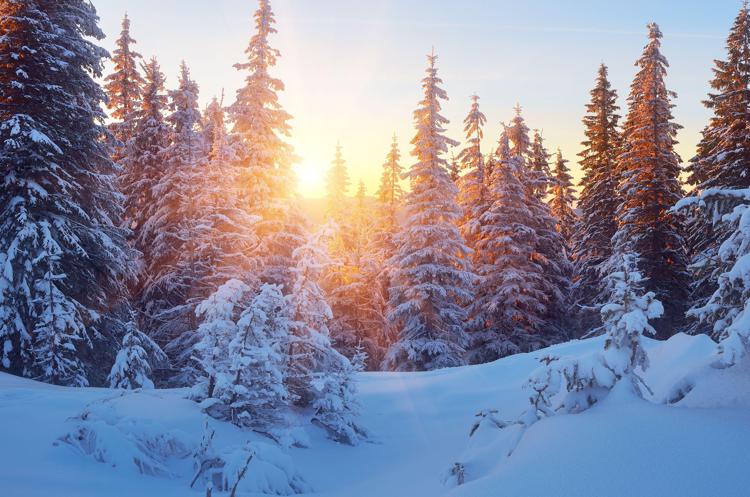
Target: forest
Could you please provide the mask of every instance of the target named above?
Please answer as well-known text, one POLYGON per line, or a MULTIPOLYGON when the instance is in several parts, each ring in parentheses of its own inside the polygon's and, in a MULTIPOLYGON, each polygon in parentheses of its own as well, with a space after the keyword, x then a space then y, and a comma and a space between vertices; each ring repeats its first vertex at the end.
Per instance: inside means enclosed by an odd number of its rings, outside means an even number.
MULTIPOLYGON (((290 143, 292 115, 280 104, 285 84, 274 75, 281 53, 273 47, 278 24, 269 0, 258 0, 245 59, 234 65, 245 81, 236 94, 218 96, 202 108, 199 84, 183 62, 177 83, 169 88, 158 59, 141 57, 136 39, 138 20, 125 16, 112 54, 97 44, 104 36, 95 7, 87 0, 0 0, 0 372, 65 387, 98 387, 135 392, 178 389, 207 416, 282 443, 278 430, 300 413, 340 444, 357 445, 372 438, 362 418, 357 384, 366 372, 416 373, 492 363, 518 354, 535 354, 539 364, 526 383, 528 406, 516 421, 490 410, 480 412, 471 434, 489 424, 523 434, 545 418, 587 411, 623 389, 641 400, 654 394, 646 379, 650 348, 687 334, 701 336, 715 347, 710 364, 717 369, 741 368, 750 350, 750 9, 744 2, 727 37, 724 57, 714 62, 711 92, 703 103, 711 113, 694 157, 684 162, 675 150, 678 130, 659 25, 650 22, 623 109, 605 64, 591 68, 590 100, 580 115, 585 137, 579 157, 565 157, 546 143, 542 123, 527 123, 521 104, 508 113, 492 149, 485 146, 486 117, 478 94, 468 100, 462 136, 449 137, 442 107, 448 96, 436 48, 427 55, 419 100, 413 113, 413 140, 383 150, 381 181, 373 199, 363 183, 353 185, 340 144, 327 171, 325 222, 312 221, 303 207, 293 166, 300 160, 290 143), (582 357, 560 357, 545 348, 592 339, 602 347, 582 357), (583 170, 582 180, 574 183, 570 160, 583 170)), ((253 457, 242 451, 232 477, 214 488, 233 496, 253 457)), ((681 402, 695 385, 681 382, 668 392, 669 403, 681 402)), ((466 468, 455 462, 447 478, 462 486, 466 468)), ((201 478, 216 460, 206 456, 198 465, 201 478)), ((206 431, 201 443, 205 453, 213 435, 206 431)), ((305 485, 290 484, 290 493, 305 493, 305 485)))

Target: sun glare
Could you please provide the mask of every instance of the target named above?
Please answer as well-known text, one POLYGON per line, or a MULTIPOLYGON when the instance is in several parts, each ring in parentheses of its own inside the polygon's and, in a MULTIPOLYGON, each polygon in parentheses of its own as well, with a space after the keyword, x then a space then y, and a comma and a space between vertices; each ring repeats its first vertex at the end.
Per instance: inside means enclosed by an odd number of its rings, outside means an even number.
POLYGON ((325 168, 310 161, 304 160, 295 167, 295 172, 297 177, 299 193, 304 197, 318 197, 324 188, 325 168))

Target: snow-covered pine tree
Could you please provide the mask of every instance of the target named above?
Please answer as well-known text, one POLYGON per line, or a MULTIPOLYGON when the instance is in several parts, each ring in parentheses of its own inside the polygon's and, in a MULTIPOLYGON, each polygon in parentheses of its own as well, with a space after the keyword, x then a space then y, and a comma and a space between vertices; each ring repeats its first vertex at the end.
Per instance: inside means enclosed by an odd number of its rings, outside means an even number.
POLYGON ((228 360, 228 381, 217 384, 215 395, 229 408, 229 418, 237 425, 264 429, 280 420, 280 410, 286 406, 289 395, 285 385, 287 363, 286 356, 290 340, 292 324, 289 299, 282 294, 280 285, 262 285, 259 293, 242 313, 237 323, 236 333, 227 346, 228 360))
POLYGON ((259 275, 263 281, 284 285, 288 291, 295 280, 291 270, 294 266, 293 251, 305 242, 305 227, 303 218, 295 202, 295 180, 291 165, 296 159, 291 146, 283 140, 290 135, 289 121, 292 117, 280 106, 277 93, 284 90, 283 81, 271 76, 269 72, 277 63, 279 51, 270 46, 268 39, 271 34, 276 33, 274 15, 268 0, 259 0, 259 6, 254 15, 256 32, 246 50, 247 60, 234 66, 239 70, 247 73, 244 86, 238 90, 236 101, 229 109, 229 117, 233 124, 233 134, 237 136, 240 144, 238 151, 238 162, 245 170, 240 182, 245 191, 243 195, 250 213, 258 217, 257 233, 260 240, 252 255, 259 263, 259 275))
POLYGON ((145 266, 148 281, 144 287, 142 300, 151 337, 164 346, 172 361, 181 358, 186 347, 169 343, 179 339, 183 333, 196 329, 194 306, 208 295, 193 295, 194 284, 201 278, 192 262, 195 245, 194 232, 195 206, 193 202, 200 187, 199 179, 206 170, 206 159, 201 135, 198 130, 201 115, 198 109, 198 85, 192 80, 187 65, 183 62, 180 68, 178 88, 169 92, 171 113, 166 119, 172 125, 171 144, 162 153, 163 173, 153 188, 154 204, 151 216, 143 226, 144 235, 152 244, 145 266))
POLYGON ((543 137, 540 130, 534 130, 534 136, 529 153, 528 164, 530 179, 534 184, 533 186, 535 194, 540 200, 546 200, 550 189, 554 183, 549 162, 550 160, 550 155, 545 146, 543 137))
POLYGON ((125 231, 120 228, 121 197, 114 185, 116 170, 111 160, 102 108, 106 96, 94 79, 102 76, 102 60, 109 55, 93 41, 103 39, 94 7, 85 0, 54 2, 1 0, 0 5, 0 101, 0 177, 4 178, 0 196, 0 338, 2 345, 2 370, 64 385, 103 384, 116 352, 116 336, 125 327, 121 319, 127 311, 125 281, 132 276, 132 255, 125 245, 125 231))
POLYGON ((256 264, 251 255, 258 241, 253 228, 258 219, 247 212, 241 198, 242 192, 237 180, 242 173, 237 161, 236 148, 226 131, 223 108, 218 103, 206 116, 214 120, 210 125, 213 142, 208 145, 208 161, 205 167, 194 168, 194 184, 199 185, 191 199, 193 208, 190 245, 193 253, 182 252, 182 265, 194 265, 193 271, 198 276, 193 284, 192 298, 200 298, 211 293, 224 282, 234 278, 241 279, 252 287, 257 287, 258 280, 253 275, 256 264))
POLYGON ((216 388, 226 388, 231 382, 229 371, 230 357, 228 351, 230 341, 237 335, 238 329, 237 322, 240 312, 248 306, 251 300, 252 289, 240 280, 233 279, 226 282, 196 307, 195 312, 201 323, 196 333, 198 339, 192 350, 192 359, 197 365, 199 372, 194 388, 194 397, 199 400, 213 399, 204 404, 207 409, 216 404, 216 388))
POLYGON ((568 332, 567 327, 568 301, 572 275, 572 268, 564 239, 557 229, 557 221, 552 213, 549 205, 542 196, 542 186, 550 184, 550 178, 543 172, 530 169, 529 156, 531 148, 531 141, 529 137, 529 130, 521 113, 521 109, 518 105, 515 110, 515 115, 507 131, 511 144, 509 151, 509 159, 517 162, 515 170, 520 182, 526 187, 526 206, 531 211, 536 238, 534 254, 535 261, 543 268, 544 277, 539 287, 547 296, 547 309, 546 322, 541 331, 535 338, 535 346, 552 343, 563 338, 563 334, 568 332))
MULTIPOLYGON (((137 114, 134 138, 129 142, 125 157, 122 161, 122 169, 119 179, 119 185, 125 197, 125 218, 132 232, 132 244, 142 255, 144 261, 152 260, 153 233, 143 229, 153 214, 156 204, 154 188, 164 173, 163 156, 165 150, 169 145, 171 130, 169 125, 164 119, 164 113, 167 107, 168 97, 164 92, 165 78, 156 59, 152 58, 143 67, 145 83, 143 89, 141 104, 137 114)), ((131 292, 139 301, 147 278, 142 273, 131 292)))
POLYGON ((525 418, 530 424, 539 419, 561 413, 578 413, 586 410, 604 398, 619 384, 621 395, 643 397, 643 389, 650 391, 638 372, 647 370, 649 363, 648 356, 643 344, 644 334, 654 335, 656 331, 649 322, 663 314, 663 306, 652 291, 644 293, 644 280, 638 269, 638 257, 634 254, 616 255, 617 261, 612 263, 614 270, 605 278, 609 295, 607 303, 601 309, 603 328, 606 338, 603 351, 584 358, 571 358, 545 357, 540 360, 546 364, 530 376, 528 387, 534 392, 530 399, 533 407, 525 418), (558 401, 553 400, 561 391, 566 392, 558 401))
POLYGON ((213 146, 217 139, 215 135, 216 125, 220 122, 226 140, 230 141, 227 136, 226 123, 226 111, 223 104, 224 96, 222 91, 221 99, 215 96, 202 112, 201 127, 202 140, 206 147, 208 158, 212 160, 212 152, 213 146))
POLYGON ((114 121, 109 125, 109 129, 116 142, 114 146, 113 161, 119 164, 127 152, 128 144, 135 134, 137 115, 140 105, 142 91, 145 82, 138 69, 138 62, 142 56, 131 48, 137 42, 130 36, 130 19, 126 13, 122 21, 122 29, 112 56, 114 67, 114 72, 106 77, 104 87, 108 97, 107 105, 110 112, 110 116, 114 121))
POLYGON ((459 153, 458 159, 461 169, 465 172, 458 180, 459 192, 457 198, 458 203, 462 210, 463 216, 460 225, 461 233, 466 243, 474 252, 473 257, 478 257, 475 245, 481 229, 481 219, 483 214, 489 207, 491 203, 485 178, 484 156, 481 151, 481 142, 484 136, 483 127, 486 123, 486 117, 481 111, 479 105, 479 97, 475 95, 471 97, 472 101, 470 112, 464 120, 464 131, 468 142, 466 147, 459 153))
POLYGON ((675 95, 667 89, 664 80, 668 63, 660 51, 662 33, 654 22, 648 26, 649 42, 637 64, 639 69, 631 86, 629 109, 623 132, 623 151, 617 158, 618 169, 623 178, 619 188, 622 201, 618 209, 619 228, 613 239, 615 260, 628 253, 639 253, 639 269, 648 283, 646 288, 654 293, 664 303, 665 315, 655 323, 659 338, 665 339, 675 333, 683 321, 688 292, 687 258, 681 218, 669 210, 683 196, 679 180, 680 158, 674 150, 676 132, 681 127, 673 122, 671 98, 675 95))
POLYGON ((122 344, 108 377, 109 388, 127 389, 131 390, 139 388, 153 389, 152 372, 154 368, 166 363, 167 358, 159 346, 137 328, 136 320, 131 318, 126 327, 122 344))
POLYGON ((326 267, 330 262, 324 245, 332 235, 332 226, 325 226, 320 231, 310 238, 308 242, 293 252, 298 264, 294 270, 296 278, 290 298, 293 320, 288 359, 287 388, 294 402, 301 407, 311 407, 314 412, 314 421, 326 429, 333 438, 344 443, 355 444, 364 436, 364 432, 356 423, 358 408, 356 400, 356 386, 353 369, 349 360, 334 349, 330 340, 329 325, 333 317, 331 309, 320 286, 320 281, 326 267))
POLYGON ((481 280, 476 295, 469 308, 471 320, 468 327, 472 341, 469 360, 473 364, 488 362, 520 351, 537 348, 543 341, 541 334, 547 311, 547 296, 542 290, 542 268, 535 258, 537 240, 533 215, 528 206, 526 185, 521 183, 518 168, 523 166, 517 156, 511 156, 508 135, 505 131, 501 135, 498 153, 498 162, 494 165, 490 186, 491 205, 482 215, 476 246, 475 269, 481 280))
POLYGON ((386 338, 385 333, 385 294, 377 289, 381 283, 382 261, 378 253, 372 250, 372 233, 373 225, 369 211, 364 184, 360 180, 353 211, 350 215, 349 232, 345 254, 335 256, 325 278, 325 287, 334 317, 329 327, 335 348, 352 361, 360 349, 366 354, 368 369, 378 369, 385 353, 386 338))
MULTIPOLYGON (((690 162, 688 183, 694 186, 699 192, 711 189, 744 189, 750 187, 750 172, 747 167, 750 162, 750 69, 750 13, 745 2, 735 20, 726 43, 727 54, 725 59, 715 61, 714 77, 711 83, 712 91, 704 103, 712 113, 709 123, 703 131, 697 154, 690 162)), ((719 246, 732 234, 728 224, 715 222, 710 217, 699 214, 689 217, 686 228, 688 243, 692 255, 691 268, 693 275, 691 298, 691 306, 694 310, 704 306, 717 288, 719 267, 722 263, 718 254, 719 246)), ((712 332, 699 321, 692 321, 689 328, 695 332, 712 332)))
POLYGON ((572 300, 577 305, 578 331, 583 334, 600 325, 600 314, 593 311, 596 305, 603 302, 606 295, 600 274, 601 265, 607 261, 612 254, 612 239, 618 228, 617 211, 619 200, 618 179, 616 161, 621 145, 621 137, 618 126, 619 120, 616 91, 611 86, 606 65, 602 64, 599 68, 595 86, 590 92, 591 100, 586 107, 587 112, 583 119, 585 139, 582 143, 584 150, 579 153, 580 165, 584 172, 578 206, 580 217, 574 231, 572 247, 575 264, 575 282, 572 292, 572 300))
POLYGON ((722 232, 730 232, 729 236, 716 251, 718 260, 716 289, 703 305, 695 306, 688 311, 688 315, 707 327, 719 342, 719 366, 728 367, 735 364, 750 352, 750 327, 747 322, 750 317, 750 189, 726 189, 712 188, 699 193, 695 196, 684 199, 678 204, 678 209, 691 209, 699 215, 703 216, 702 222, 716 224, 722 232))
POLYGON ((183 317, 184 331, 166 348, 173 360, 173 366, 179 369, 180 373, 171 379, 176 384, 191 384, 195 375, 194 362, 190 360, 190 352, 196 339, 192 317, 193 308, 228 280, 239 279, 255 289, 259 283, 255 274, 256 262, 251 255, 258 242, 254 229, 257 218, 248 213, 241 198, 242 190, 238 186, 237 181, 242 172, 236 160, 235 147, 226 133, 223 110, 220 106, 209 115, 215 121, 211 125, 214 142, 209 146, 207 163, 202 156, 203 152, 197 155, 200 159, 189 171, 189 191, 186 198, 191 200, 180 221, 179 238, 186 248, 179 255, 173 270, 186 289, 184 305, 172 309, 183 317))
POLYGON ((399 220, 398 216, 401 209, 404 192, 401 183, 403 169, 400 163, 400 152, 397 139, 394 134, 390 150, 382 167, 381 181, 376 195, 377 203, 375 245, 381 252, 380 257, 383 262, 389 257, 395 247, 394 237, 398 231, 399 220))
POLYGON ((464 307, 473 297, 471 287, 476 278, 472 272, 469 258, 470 250, 465 244, 456 225, 461 216, 461 210, 455 200, 457 188, 448 174, 446 161, 443 157, 449 145, 457 144, 446 137, 444 127, 449 121, 440 114, 441 107, 440 100, 447 100, 447 93, 439 86, 442 82, 437 73, 435 53, 428 57, 427 75, 422 82, 424 97, 414 115, 416 134, 412 142, 414 146, 412 153, 418 160, 404 176, 410 180, 411 190, 406 196, 406 220, 398 239, 397 249, 390 262, 393 269, 389 319, 398 331, 398 341, 391 346, 384 363, 390 370, 428 370, 461 365, 467 341, 464 325, 467 316, 464 307))
POLYGON ((342 146, 337 144, 334 158, 328 171, 326 180, 327 200, 327 214, 328 218, 336 222, 341 227, 348 222, 350 216, 348 192, 351 182, 342 152, 342 146))
MULTIPOLYGON (((404 193, 401 183, 403 169, 400 163, 400 152, 396 136, 394 134, 391 148, 383 165, 380 184, 376 196, 376 208, 374 232, 370 246, 370 256, 368 260, 377 272, 374 287, 383 312, 383 322, 380 335, 380 347, 386 352, 394 340, 394 331, 389 321, 385 317, 388 311, 387 307, 389 298, 388 294, 391 283, 391 274, 392 268, 388 262, 396 247, 396 240, 399 230, 399 215, 403 207, 403 197, 404 193)), ((368 357, 368 364, 370 369, 379 369, 382 361, 376 362, 378 358, 368 357)))
POLYGON ((575 196, 572 179, 567 165, 568 161, 564 158, 560 149, 558 149, 555 161, 554 173, 552 178, 550 206, 553 215, 557 220, 557 227, 569 248, 577 217, 574 208, 575 196))
POLYGON ((328 171, 326 180, 327 198, 327 214, 331 236, 327 241, 327 249, 331 260, 327 267, 321 282, 334 315, 329 325, 332 340, 337 350, 347 357, 352 358, 359 341, 360 324, 356 290, 361 282, 361 271, 360 262, 363 250, 357 235, 355 223, 351 211, 351 203, 347 194, 351 183, 345 161, 343 157, 341 144, 337 144, 334 158, 328 171))

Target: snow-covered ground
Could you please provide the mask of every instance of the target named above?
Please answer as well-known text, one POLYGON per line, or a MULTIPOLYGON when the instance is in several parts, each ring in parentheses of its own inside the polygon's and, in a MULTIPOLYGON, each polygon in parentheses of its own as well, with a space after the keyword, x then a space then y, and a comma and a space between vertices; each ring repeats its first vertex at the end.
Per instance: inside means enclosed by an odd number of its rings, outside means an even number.
MULTIPOLYGON (((750 369, 746 363, 724 371, 708 367, 715 346, 708 338, 679 335, 664 343, 647 341, 652 366, 646 376, 656 401, 670 396, 675 385, 691 384, 692 391, 675 406, 612 396, 583 414, 559 416, 537 423, 528 430, 510 458, 505 456, 511 434, 483 427, 469 440, 468 433, 477 411, 495 407, 503 418, 514 419, 526 408, 526 391, 520 388, 543 352, 513 356, 491 364, 425 373, 369 373, 361 375, 362 422, 370 432, 371 441, 353 448, 328 441, 321 429, 305 427, 308 448, 279 449, 265 439, 212 419, 211 426, 216 430, 215 447, 218 453, 250 440, 258 455, 248 467, 243 496, 257 496, 265 492, 303 491, 319 497, 533 497, 664 497, 747 497, 750 487, 750 369), (442 482, 454 462, 465 463, 466 484, 455 488, 442 482)), ((66 389, 0 374, 0 495, 4 497, 203 496, 203 491, 188 488, 194 472, 191 453, 201 441, 205 416, 180 390, 127 393, 104 389, 66 389)), ((600 338, 558 345, 551 350, 558 355, 581 355, 603 346, 600 338)))

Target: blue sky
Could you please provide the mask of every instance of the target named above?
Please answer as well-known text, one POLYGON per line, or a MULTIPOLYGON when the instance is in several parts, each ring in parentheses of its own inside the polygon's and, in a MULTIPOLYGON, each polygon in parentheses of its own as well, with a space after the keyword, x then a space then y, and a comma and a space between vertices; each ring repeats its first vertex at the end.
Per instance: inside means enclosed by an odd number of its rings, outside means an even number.
MULTIPOLYGON (((409 141, 413 135, 411 114, 418 101, 426 54, 434 47, 439 56, 440 72, 451 100, 445 105, 444 113, 451 121, 450 136, 461 139, 461 123, 470 106, 469 96, 476 91, 488 120, 486 149, 497 139, 501 122, 510 119, 516 101, 521 104, 530 127, 543 129, 550 150, 560 147, 568 158, 575 159, 584 132, 580 123, 599 62, 608 63, 613 84, 619 91, 623 108, 636 61, 646 41, 646 23, 656 21, 664 32, 663 51, 671 65, 667 85, 678 94, 675 111, 676 121, 684 126, 678 149, 685 161, 690 158, 708 114, 701 104, 706 95, 714 58, 723 57, 725 37, 741 4, 740 0, 689 1, 613 1, 401 0, 360 1, 344 0, 272 0, 280 31, 272 43, 283 52, 277 74, 288 85, 281 101, 294 117, 292 142, 301 158, 302 193, 310 197, 322 194, 322 177, 340 140, 354 180, 364 179, 371 194, 376 189, 382 163, 394 131, 401 141, 405 165, 409 165, 409 141)), ((257 5, 251 0, 95 0, 107 38, 103 44, 111 50, 125 10, 130 14, 139 51, 145 56, 157 55, 173 85, 180 60, 186 59, 201 87, 204 102, 224 88, 230 101, 243 79, 231 65, 241 60, 252 30, 251 16, 257 5)))

